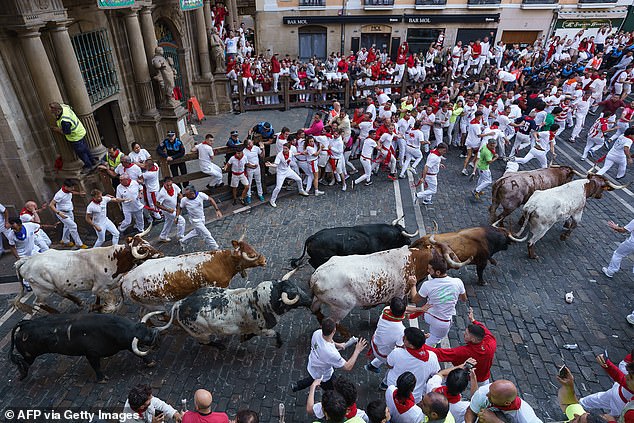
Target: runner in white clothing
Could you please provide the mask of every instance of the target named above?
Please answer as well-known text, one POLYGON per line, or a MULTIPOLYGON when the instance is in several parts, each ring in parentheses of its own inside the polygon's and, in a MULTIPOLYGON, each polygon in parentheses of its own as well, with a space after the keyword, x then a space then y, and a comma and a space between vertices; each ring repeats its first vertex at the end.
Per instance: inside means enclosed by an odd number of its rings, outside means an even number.
POLYGON ((479 415, 488 421, 493 419, 497 419, 496 412, 504 414, 506 418, 504 421, 509 421, 515 423, 543 423, 536 415, 532 407, 525 401, 519 398, 516 387, 511 381, 500 379, 490 384, 484 385, 478 389, 471 399, 470 405, 465 414, 465 423, 473 423, 477 421, 479 415))
MULTIPOLYGON (((20 218, 10 218, 8 222, 10 227, 7 237, 10 249, 15 258, 18 259, 31 256, 39 252, 43 252, 35 244, 36 231, 40 228, 40 225, 36 223, 30 222, 23 223, 20 218)), ((23 283, 28 291, 30 289, 25 280, 23 283)))
POLYGON ((207 184, 207 188, 211 189, 212 188, 223 185, 223 177, 221 168, 213 162, 214 154, 213 145, 214 137, 210 134, 206 134, 204 141, 200 144, 195 144, 190 151, 194 152, 198 152, 199 165, 202 172, 210 176, 211 180, 209 184, 207 184))
POLYGON ((632 163, 632 159, 630 151, 634 137, 634 128, 628 128, 623 135, 615 140, 613 145, 605 157, 605 165, 596 173, 599 175, 604 175, 614 164, 618 165, 618 169, 616 179, 619 179, 625 176, 627 165, 632 163))
POLYGON ((388 386, 385 393, 385 402, 389 411, 390 417, 390 423, 419 423, 425 421, 426 418, 421 408, 416 403, 413 396, 413 392, 417 384, 416 376, 411 371, 404 371, 396 380, 395 385, 388 386))
POLYGON ((429 143, 429 141, 424 141, 424 136, 421 130, 421 122, 416 122, 411 130, 407 133, 405 135, 403 139, 406 145, 405 157, 399 177, 404 179, 406 170, 416 173, 416 168, 422 159, 423 155, 421 149, 422 142, 429 143), (411 161, 414 160, 414 161, 410 168, 411 161))
POLYGON ((188 213, 188 219, 190 224, 195 228, 178 240, 184 249, 185 242, 197 235, 201 236, 204 240, 206 248, 210 250, 218 250, 219 246, 205 225, 204 205, 204 201, 210 201, 216 212, 216 217, 222 217, 222 214, 213 198, 202 192, 197 192, 193 186, 189 186, 185 188, 183 197, 180 200, 176 212, 174 223, 178 223, 178 220, 184 208, 188 213))
POLYGON ((252 138, 250 137, 246 143, 246 147, 244 151, 244 154, 247 159, 246 170, 249 188, 247 195, 247 204, 251 203, 252 184, 255 180, 259 200, 263 202, 264 200, 261 172, 261 168, 259 164, 260 159, 264 157, 264 144, 261 140, 256 147, 252 138))
POLYGON ((448 277, 446 273, 447 271, 447 264, 442 256, 434 251, 431 259, 428 265, 428 272, 430 276, 421 286, 420 290, 416 293, 416 278, 411 276, 408 282, 410 286, 410 298, 412 302, 416 304, 425 299, 433 306, 425 313, 424 318, 429 325, 429 329, 430 335, 426 342, 427 345, 434 346, 448 334, 451 324, 452 317, 456 314, 456 304, 458 300, 466 302, 467 298, 463 282, 458 278, 448 277))
POLYGON ((161 221, 163 218, 160 212, 156 205, 156 197, 160 189, 159 176, 159 169, 151 158, 147 158, 145 162, 146 169, 140 177, 139 179, 142 183, 143 192, 143 196, 146 207, 155 221, 161 221))
POLYGON ((276 186, 272 194, 270 201, 270 205, 275 208, 276 206, 276 200, 283 185, 286 178, 292 179, 297 183, 299 194, 303 196, 308 196, 309 194, 303 189, 301 177, 291 169, 291 163, 295 161, 295 157, 291 154, 289 145, 288 143, 283 146, 282 152, 278 153, 274 163, 267 162, 265 163, 267 167, 274 167, 277 169, 276 176, 276 186))
POLYGON ((117 245, 118 243, 120 234, 115 224, 107 217, 107 204, 110 202, 120 203, 125 200, 110 196, 104 196, 100 190, 95 189, 91 191, 92 200, 91 203, 87 206, 85 219, 88 224, 93 227, 97 235, 97 239, 93 247, 101 247, 105 241, 106 232, 109 232, 112 236, 112 245, 117 245))
POLYGON ((64 225, 61 242, 62 246, 71 247, 76 245, 83 249, 88 248, 83 242, 78 234, 77 225, 74 220, 72 198, 73 194, 84 196, 84 192, 74 191, 75 183, 72 179, 65 179, 61 188, 55 195, 49 205, 50 209, 64 225), (69 241, 71 236, 75 242, 69 241))
POLYGON ((142 187, 135 181, 131 180, 129 176, 124 173, 120 178, 120 183, 117 187, 116 192, 116 197, 123 199, 122 210, 124 215, 124 219, 120 224, 118 229, 122 234, 131 224, 134 218, 135 228, 138 232, 143 232, 144 228, 144 224, 143 205, 141 201, 142 195, 142 187))
POLYGON ((238 150, 226 163, 223 169, 225 171, 231 171, 232 175, 232 178, 230 178, 232 190, 233 204, 235 205, 237 201, 237 188, 240 182, 244 187, 240 197, 241 204, 245 205, 250 203, 250 197, 246 197, 250 192, 250 188, 246 172, 246 167, 248 163, 248 159, 245 155, 243 150, 238 150))
POLYGON ((181 191, 177 184, 173 184, 173 178, 170 176, 166 176, 163 182, 163 186, 157 196, 157 207, 169 215, 165 219, 162 230, 159 236, 159 242, 170 242, 169 234, 175 222, 177 223, 177 238, 180 239, 184 236, 185 227, 186 223, 184 218, 181 216, 176 217, 176 211, 178 203, 181 197, 181 191))
POLYGON ((415 186, 417 186, 423 183, 423 190, 416 194, 417 199, 421 198, 423 204, 428 205, 434 204, 432 198, 437 191, 437 175, 440 169, 446 167, 442 163, 443 157, 447 150, 447 145, 443 143, 439 143, 437 148, 431 151, 427 158, 421 177, 415 186))
POLYGON ((622 259, 630 254, 634 253, 634 218, 626 225, 622 227, 611 221, 607 223, 610 228, 619 233, 625 234, 629 234, 628 238, 620 244, 614 252, 607 268, 603 266, 602 271, 607 277, 612 278, 614 274, 620 270, 622 259))

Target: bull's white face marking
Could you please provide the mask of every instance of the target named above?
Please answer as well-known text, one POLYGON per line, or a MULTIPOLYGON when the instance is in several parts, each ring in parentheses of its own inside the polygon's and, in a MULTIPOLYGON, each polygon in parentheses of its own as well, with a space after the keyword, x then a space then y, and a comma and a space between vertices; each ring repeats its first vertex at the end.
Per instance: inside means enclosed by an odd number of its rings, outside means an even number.
POLYGON ((67 337, 68 341, 71 341, 71 330, 72 326, 70 323, 67 329, 67 337))

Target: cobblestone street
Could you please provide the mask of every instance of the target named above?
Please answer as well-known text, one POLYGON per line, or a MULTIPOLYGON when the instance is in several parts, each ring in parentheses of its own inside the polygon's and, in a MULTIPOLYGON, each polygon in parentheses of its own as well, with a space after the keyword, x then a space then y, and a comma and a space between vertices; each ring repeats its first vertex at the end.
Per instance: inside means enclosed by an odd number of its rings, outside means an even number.
MULTIPOLYGON (((492 373, 493 379, 508 378, 518 385, 522 396, 545 422, 563 420, 557 401, 556 368, 564 361, 576 378, 576 386, 581 395, 608 389, 612 383, 593 359, 606 348, 616 363, 633 349, 634 329, 624 320, 634 304, 634 290, 631 258, 625 259, 621 271, 609 280, 601 271, 622 238, 608 228, 605 221, 612 220, 624 226, 634 215, 633 193, 628 190, 606 193, 601 200, 589 200, 581 223, 566 243, 559 240, 559 223, 536 245, 540 260, 528 260, 525 244, 515 245, 495 256, 499 265, 486 267, 487 286, 477 286, 474 266, 450 273, 463 279, 476 318, 487 325, 499 341, 492 373), (567 305, 563 297, 572 290, 576 301, 567 305), (563 344, 579 344, 576 350, 566 351, 563 344)), ((286 422, 314 422, 304 413, 307 391, 292 394, 289 384, 305 375, 311 334, 319 325, 308 309, 295 310, 282 317, 278 328, 285 344, 277 349, 272 338, 255 338, 241 344, 237 338, 227 339, 226 350, 200 345, 176 326, 167 331, 154 357, 159 365, 149 369, 132 353, 122 352, 101 362, 109 381, 105 384, 97 384, 92 370, 84 358, 49 355, 38 358, 24 381, 18 381, 16 367, 7 360, 11 330, 24 314, 10 310, 15 293, 0 294, 0 364, 6 373, 0 384, 0 421, 4 421, 2 407, 65 407, 122 409, 129 389, 137 383, 150 383, 157 397, 179 408, 183 397, 191 403, 193 390, 203 387, 214 392, 215 409, 232 415, 246 407, 259 411, 262 423, 277 421, 279 402, 286 405, 286 422)), ((440 233, 487 224, 490 190, 480 203, 469 194, 475 183, 460 174, 459 150, 447 153, 446 167, 439 175, 439 191, 432 206, 413 204, 411 178, 392 182, 381 172, 370 187, 361 186, 343 193, 338 186, 326 187, 324 197, 299 197, 295 191, 282 192, 276 208, 257 204, 239 213, 225 212, 225 217, 210 221, 207 226, 222 248, 226 248, 246 230, 246 240, 267 259, 267 267, 251 269, 246 280, 237 275, 231 283, 232 288, 257 285, 261 281, 279 279, 290 270, 289 259, 300 255, 306 238, 322 228, 389 222, 404 212, 407 231, 429 230, 437 223, 440 233)), ((262 120, 272 121, 274 128, 304 126, 312 111, 301 108, 286 112, 261 112, 210 117, 198 128, 200 135, 213 131, 218 145, 224 144, 231 129, 238 129, 243 138, 249 127, 262 120)), ((360 409, 384 394, 377 389, 381 376, 364 372, 365 358, 363 354, 349 376, 358 384, 360 409)), ((342 322, 357 336, 370 339, 379 314, 379 307, 369 310, 356 309, 342 322)), ((558 164, 572 164, 579 172, 591 166, 578 160, 582 145, 558 141, 558 164)), ((452 346, 462 342, 468 307, 460 304, 448 338, 452 346)), ((312 268, 305 266, 292 277, 306 291, 312 268)), ((138 319, 141 310, 127 302, 122 311, 128 318, 138 319)), ((169 256, 183 253, 175 242, 159 247, 169 256)), ((12 274, 11 258, 2 257, 0 274, 12 274)), ((69 301, 56 300, 62 310, 75 313, 79 309, 69 301)), ((503 173, 502 161, 491 166, 494 180, 503 173)), ((204 244, 199 239, 187 246, 186 252, 201 250, 204 244)), ((154 228, 149 238, 155 246, 159 230, 154 228)), ((631 171, 620 183, 632 181, 631 171)), ((351 348, 342 354, 349 357, 351 348)), ((511 216, 517 222, 518 212, 511 216)))

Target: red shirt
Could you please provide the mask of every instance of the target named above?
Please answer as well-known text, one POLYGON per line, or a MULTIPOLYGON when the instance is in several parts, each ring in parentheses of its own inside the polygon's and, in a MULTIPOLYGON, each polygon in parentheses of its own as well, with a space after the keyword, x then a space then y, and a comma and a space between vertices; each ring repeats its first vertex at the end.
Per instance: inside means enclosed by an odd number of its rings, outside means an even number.
POLYGON ((247 62, 244 62, 242 65, 242 77, 244 78, 248 78, 252 77, 251 70, 251 64, 247 62))
POLYGON ((369 63, 374 62, 376 59, 376 54, 374 50, 375 49, 370 49, 370 52, 369 50, 368 55, 366 61, 369 63))
POLYGON ((397 55, 396 63, 400 65, 405 64, 407 57, 405 53, 401 53, 397 55))
POLYGON ((340 60, 338 63, 338 72, 343 73, 347 73, 348 71, 348 65, 344 60, 340 60))
POLYGON ((272 57, 271 60, 271 73, 280 73, 281 69, 280 63, 276 57, 272 57))
POLYGON ((482 46, 478 44, 474 44, 471 49, 472 49, 471 55, 473 59, 477 58, 481 55, 482 51, 482 46))
POLYGON ((464 363, 468 358, 473 357, 478 363, 475 370, 478 383, 483 382, 490 378, 490 371, 497 345, 496 339, 484 324, 473 320, 473 324, 477 325, 483 328, 485 333, 483 340, 477 344, 470 343, 453 348, 442 349, 438 348, 430 348, 430 350, 435 352, 439 362, 451 362, 456 366, 464 363))
POLYGON ((182 423, 229 423, 229 420, 227 414, 219 412, 214 412, 207 414, 203 414, 196 411, 187 411, 183 416, 182 423))

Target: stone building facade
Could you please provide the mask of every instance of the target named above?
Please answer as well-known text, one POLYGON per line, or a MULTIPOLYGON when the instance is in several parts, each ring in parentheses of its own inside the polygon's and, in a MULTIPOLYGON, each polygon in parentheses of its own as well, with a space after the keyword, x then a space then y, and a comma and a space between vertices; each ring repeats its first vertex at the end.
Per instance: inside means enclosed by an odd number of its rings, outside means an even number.
POLYGON ((26 200, 48 201, 66 176, 78 178, 86 190, 103 185, 97 173, 84 176, 79 173, 81 165, 64 138, 50 130, 55 120, 49 111, 48 104, 54 101, 70 105, 86 127, 88 143, 93 157, 103 157, 107 146, 115 146, 127 153, 135 140, 151 153, 169 129, 176 131, 185 142, 190 138, 186 118, 186 100, 193 96, 197 98, 204 112, 210 114, 228 111, 230 107, 225 76, 212 74, 208 37, 211 27, 210 0, 205 0, 204 7, 189 11, 182 11, 178 0, 136 0, 133 7, 114 9, 99 9, 96 0, 4 0, 0 15, 0 158, 4 183, 0 203, 20 209, 26 200), (152 63, 157 45, 163 47, 165 57, 172 57, 177 74, 175 91, 183 99, 170 105, 162 102, 152 63), (58 156, 64 164, 60 170, 55 167, 58 156))

